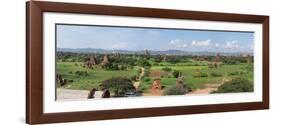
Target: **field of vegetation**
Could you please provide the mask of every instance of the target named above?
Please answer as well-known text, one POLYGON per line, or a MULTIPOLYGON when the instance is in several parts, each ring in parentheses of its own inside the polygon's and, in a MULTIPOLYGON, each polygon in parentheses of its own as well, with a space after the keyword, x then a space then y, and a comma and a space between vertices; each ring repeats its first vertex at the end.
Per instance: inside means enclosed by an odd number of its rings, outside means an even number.
POLYGON ((127 70, 116 71, 106 70, 101 69, 103 68, 96 67, 92 69, 83 68, 83 63, 79 62, 58 62, 57 65, 57 70, 59 74, 62 74, 62 77, 71 81, 72 82, 68 82, 66 86, 61 86, 66 88, 75 89, 89 90, 92 89, 94 87, 98 87, 99 83, 100 83, 105 80, 114 77, 128 77, 133 76, 138 74, 137 69, 135 68, 127 70))
POLYGON ((181 95, 190 93, 213 86, 213 90, 206 93, 218 93, 241 92, 253 92, 253 57, 248 55, 246 56, 226 56, 222 55, 208 56, 174 55, 151 55, 147 53, 141 54, 121 54, 117 53, 111 54, 101 54, 57 52, 57 58, 56 71, 58 88, 85 90, 91 90, 95 88, 98 90, 108 89, 114 95, 120 97, 125 96, 127 92, 132 92, 142 93, 139 95, 153 95, 154 90, 159 90, 158 95, 181 95))

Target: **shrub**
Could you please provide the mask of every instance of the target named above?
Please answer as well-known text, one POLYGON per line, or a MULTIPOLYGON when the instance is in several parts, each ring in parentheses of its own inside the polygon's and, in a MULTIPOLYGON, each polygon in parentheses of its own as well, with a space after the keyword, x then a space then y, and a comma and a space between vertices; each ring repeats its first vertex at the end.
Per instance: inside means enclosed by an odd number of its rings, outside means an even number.
POLYGON ((144 77, 143 80, 144 82, 148 82, 152 80, 148 77, 144 77))
POLYGON ((174 70, 173 73, 172 73, 174 78, 178 78, 180 74, 180 73, 178 70, 174 70))
POLYGON ((239 75, 239 72, 237 71, 233 72, 230 72, 228 75, 232 76, 237 75, 239 75))
POLYGON ((162 67, 162 70, 168 72, 172 71, 172 69, 168 67, 164 67, 163 69, 162 67))
POLYGON ((236 75, 242 75, 247 73, 244 71, 234 71, 236 72, 232 72, 227 75, 233 76, 236 75))
POLYGON ((195 78, 204 77, 208 77, 208 74, 203 72, 197 71, 199 72, 195 72, 193 76, 195 78))
POLYGON ((88 72, 86 71, 76 71, 75 74, 79 76, 88 76, 88 72))
POLYGON ((154 66, 158 66, 160 64, 156 63, 151 64, 154 66))
POLYGON ((212 71, 210 75, 213 77, 221 77, 223 75, 221 73, 213 72, 212 71))
POLYGON ((213 92, 216 93, 228 93, 243 92, 253 92, 253 84, 248 80, 244 78, 237 78, 233 79, 231 81, 227 82, 219 87, 217 91, 213 92))
POLYGON ((211 64, 210 65, 209 63, 208 68, 212 69, 216 67, 215 66, 211 64))
POLYGON ((187 93, 187 90, 185 86, 183 85, 175 85, 171 86, 164 90, 163 94, 166 95, 183 95, 187 93))

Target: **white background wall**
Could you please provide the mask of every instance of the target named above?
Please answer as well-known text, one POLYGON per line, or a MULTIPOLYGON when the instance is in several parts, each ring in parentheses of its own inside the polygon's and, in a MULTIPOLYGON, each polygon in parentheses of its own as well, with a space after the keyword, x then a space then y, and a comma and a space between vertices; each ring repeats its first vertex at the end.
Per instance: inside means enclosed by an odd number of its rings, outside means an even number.
MULTIPOLYGON (((271 103, 271 109, 269 110, 217 113, 191 115, 171 116, 164 117, 142 118, 131 119, 111 120, 88 122, 67 123, 71 124, 87 125, 89 124, 102 125, 104 124, 109 125, 149 125, 182 124, 186 125, 190 124, 203 125, 219 125, 268 124, 280 124, 281 108, 281 98, 277 98, 281 96, 281 85, 279 77, 281 68, 281 43, 280 32, 281 24, 280 3, 276 0, 234 0, 232 1, 226 0, 148 0, 77 0, 61 0, 59 1, 82 2, 100 4, 144 7, 163 8, 189 10, 209 11, 222 12, 270 15, 270 49, 271 55, 270 63, 271 67, 270 76, 271 91, 270 95, 271 103)), ((18 125, 25 124, 25 0, 2 0, 0 6, 0 13, 1 17, 0 30, 0 81, 0 125, 18 125)))

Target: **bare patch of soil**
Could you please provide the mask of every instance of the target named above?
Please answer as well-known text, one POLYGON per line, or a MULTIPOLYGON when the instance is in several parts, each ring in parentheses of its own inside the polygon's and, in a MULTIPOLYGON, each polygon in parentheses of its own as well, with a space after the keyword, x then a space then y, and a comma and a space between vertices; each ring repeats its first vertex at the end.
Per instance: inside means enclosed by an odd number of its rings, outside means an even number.
POLYGON ((217 90, 220 85, 221 87, 222 83, 208 83, 206 84, 205 84, 203 89, 199 89, 192 91, 189 93, 187 94, 210 94, 212 92, 217 90))
POLYGON ((162 94, 163 90, 152 90, 151 88, 150 92, 146 93, 141 94, 144 96, 162 96, 162 94))
POLYGON ((77 90, 67 89, 61 88, 57 88, 57 100, 61 100, 74 99, 87 99, 89 91, 85 90, 77 90))
POLYGON ((206 88, 202 89, 198 89, 187 94, 209 94, 213 91, 216 91, 218 89, 216 88, 206 88))

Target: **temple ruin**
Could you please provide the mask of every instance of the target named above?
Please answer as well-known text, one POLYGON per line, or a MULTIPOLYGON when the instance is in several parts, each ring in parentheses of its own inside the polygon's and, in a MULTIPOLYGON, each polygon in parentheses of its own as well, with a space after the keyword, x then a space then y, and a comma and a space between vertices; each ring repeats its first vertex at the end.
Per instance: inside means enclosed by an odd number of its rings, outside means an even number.
POLYGON ((155 79, 152 85, 151 89, 154 90, 161 90, 162 89, 161 80, 162 79, 155 79))
POLYGON ((93 68, 94 65, 97 65, 96 56, 93 56, 93 54, 90 58, 89 57, 85 63, 85 67, 88 68, 93 68))
POLYGON ((102 65, 105 65, 110 63, 109 60, 109 58, 107 54, 105 54, 102 62, 102 65))
POLYGON ((215 61, 216 63, 220 63, 221 62, 221 58, 219 53, 217 53, 215 61))
POLYGON ((119 52, 115 52, 113 55, 113 57, 118 58, 120 58, 120 53, 119 52))

